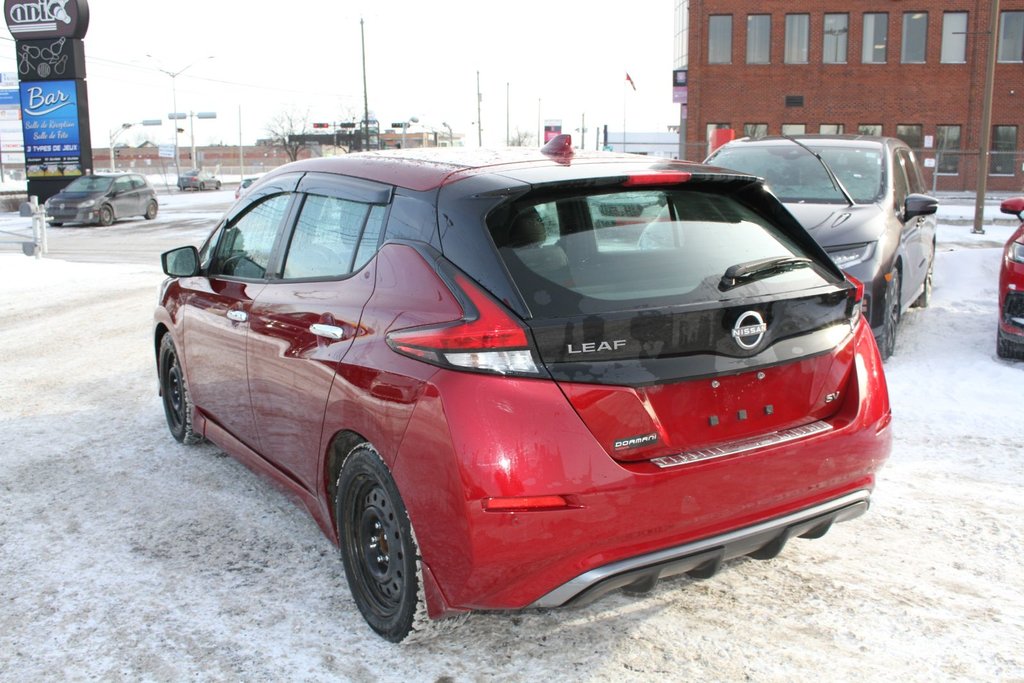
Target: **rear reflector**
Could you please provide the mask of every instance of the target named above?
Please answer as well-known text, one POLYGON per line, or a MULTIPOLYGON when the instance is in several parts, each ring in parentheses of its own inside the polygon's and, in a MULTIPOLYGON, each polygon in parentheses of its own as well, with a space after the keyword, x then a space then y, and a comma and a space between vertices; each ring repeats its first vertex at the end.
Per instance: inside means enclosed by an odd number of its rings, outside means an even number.
POLYGON ((628 176, 623 185, 629 187, 672 184, 687 182, 692 178, 692 174, 688 172, 672 171, 662 171, 628 176))
POLYGON ((547 510, 566 508, 570 507, 569 503, 563 496, 557 495, 548 496, 493 498, 484 499, 482 503, 485 511, 496 512, 547 510))

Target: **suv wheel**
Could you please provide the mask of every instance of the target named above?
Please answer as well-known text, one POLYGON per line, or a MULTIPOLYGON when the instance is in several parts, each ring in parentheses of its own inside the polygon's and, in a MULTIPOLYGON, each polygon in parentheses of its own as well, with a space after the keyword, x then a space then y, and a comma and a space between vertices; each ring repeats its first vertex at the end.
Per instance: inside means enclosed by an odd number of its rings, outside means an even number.
POLYGON ((882 339, 880 340, 879 351, 883 360, 888 359, 894 351, 900 318, 900 273, 899 269, 895 269, 886 289, 882 339))
POLYGON ((335 511, 340 547, 347 580, 354 599, 365 620, 381 636, 393 642, 400 642, 411 632, 420 601, 417 573, 417 550, 407 512, 396 485, 387 467, 373 447, 364 443, 352 450, 342 468, 337 485, 335 511))

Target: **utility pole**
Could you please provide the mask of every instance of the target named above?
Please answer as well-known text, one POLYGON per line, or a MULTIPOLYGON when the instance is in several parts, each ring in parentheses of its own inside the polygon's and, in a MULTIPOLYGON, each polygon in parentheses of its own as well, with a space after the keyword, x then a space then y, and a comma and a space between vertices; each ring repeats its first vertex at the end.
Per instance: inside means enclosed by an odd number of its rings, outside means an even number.
POLYGON ((975 213, 972 234, 984 234, 983 220, 985 195, 989 165, 991 113, 994 83, 994 76, 997 53, 997 35, 1000 5, 1000 0, 992 0, 991 11, 989 22, 989 40, 982 109, 982 116, 979 146, 977 177, 977 187, 975 213))
POLYGON ((508 81, 506 84, 506 147, 510 146, 510 84, 508 81))
POLYGON ((364 22, 361 17, 360 24, 362 55, 362 69, 364 93, 364 136, 365 142, 364 151, 369 151, 370 141, 369 117, 367 88, 366 65, 365 38, 364 27, 364 22))
POLYGON ((478 70, 476 73, 477 83, 477 89, 478 111, 477 117, 478 137, 478 146, 482 147, 482 132, 481 109, 482 96, 480 90, 480 74, 478 70))

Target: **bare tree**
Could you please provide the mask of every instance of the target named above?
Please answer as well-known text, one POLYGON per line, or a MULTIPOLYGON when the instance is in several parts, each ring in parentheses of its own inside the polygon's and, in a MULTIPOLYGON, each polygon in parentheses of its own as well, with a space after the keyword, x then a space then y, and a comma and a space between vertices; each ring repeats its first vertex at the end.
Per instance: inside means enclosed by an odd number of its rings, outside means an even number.
POLYGON ((272 143, 276 147, 282 148, 291 162, 297 160, 300 151, 308 146, 302 136, 310 134, 308 111, 301 114, 292 110, 288 110, 277 115, 268 125, 266 129, 272 143))
POLYGON ((534 134, 528 131, 523 131, 517 127, 512 135, 510 139, 510 146, 515 147, 528 147, 533 146, 534 134))

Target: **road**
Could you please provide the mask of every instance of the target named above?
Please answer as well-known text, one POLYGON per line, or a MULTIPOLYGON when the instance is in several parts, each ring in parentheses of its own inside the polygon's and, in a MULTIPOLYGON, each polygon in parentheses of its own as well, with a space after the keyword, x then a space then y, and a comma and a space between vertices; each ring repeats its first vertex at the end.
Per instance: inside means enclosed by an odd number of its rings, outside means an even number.
MULTIPOLYGON (((108 227, 72 225, 49 228, 47 232, 47 257, 56 259, 80 262, 157 264, 161 253, 173 248, 189 244, 199 246, 234 200, 234 192, 229 189, 215 192, 198 193, 194 192, 159 194, 160 210, 156 219, 148 221, 139 216, 120 220, 108 227)), ((15 213, 0 215, 0 253, 21 253, 20 241, 32 240, 31 219, 21 217, 15 213)))

